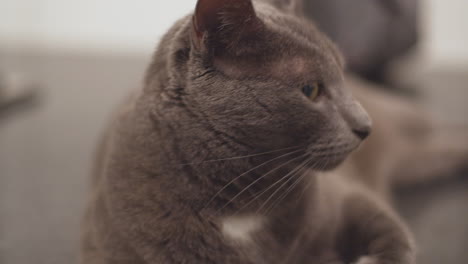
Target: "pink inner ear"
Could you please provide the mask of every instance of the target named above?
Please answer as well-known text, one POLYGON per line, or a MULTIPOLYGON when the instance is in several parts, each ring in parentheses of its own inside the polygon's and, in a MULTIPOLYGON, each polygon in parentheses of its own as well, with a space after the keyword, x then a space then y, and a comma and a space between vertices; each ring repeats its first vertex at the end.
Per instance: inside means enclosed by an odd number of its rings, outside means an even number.
POLYGON ((202 39, 204 32, 212 32, 217 30, 224 26, 225 21, 223 19, 229 18, 230 22, 230 26, 235 27, 239 25, 245 25, 246 22, 253 21, 256 16, 251 0, 198 0, 193 20, 193 25, 197 38, 202 39))

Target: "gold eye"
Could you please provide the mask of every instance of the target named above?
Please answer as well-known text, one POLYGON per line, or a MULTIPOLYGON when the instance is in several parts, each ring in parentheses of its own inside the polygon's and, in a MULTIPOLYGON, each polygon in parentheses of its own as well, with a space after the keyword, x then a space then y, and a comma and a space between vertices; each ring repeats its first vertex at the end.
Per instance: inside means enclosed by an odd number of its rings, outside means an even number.
POLYGON ((312 84, 305 85, 302 89, 302 91, 310 100, 314 100, 316 99, 320 96, 322 88, 322 86, 319 82, 315 82, 312 84))

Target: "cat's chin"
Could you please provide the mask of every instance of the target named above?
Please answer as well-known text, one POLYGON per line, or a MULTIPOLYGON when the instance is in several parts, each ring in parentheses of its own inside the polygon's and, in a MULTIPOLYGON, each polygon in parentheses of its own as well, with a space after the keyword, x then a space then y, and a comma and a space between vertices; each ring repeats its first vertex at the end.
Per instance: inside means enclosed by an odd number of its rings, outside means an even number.
POLYGON ((310 168, 316 171, 329 171, 334 169, 341 165, 349 156, 355 149, 357 147, 352 147, 350 148, 342 151, 340 154, 324 156, 314 157, 316 158, 312 157, 310 159, 315 161, 310 164, 310 168))
POLYGON ((327 159, 317 163, 319 164, 314 166, 312 164, 311 169, 317 171, 329 171, 334 169, 341 165, 346 159, 348 155, 343 155, 343 157, 339 157, 327 158, 327 159))

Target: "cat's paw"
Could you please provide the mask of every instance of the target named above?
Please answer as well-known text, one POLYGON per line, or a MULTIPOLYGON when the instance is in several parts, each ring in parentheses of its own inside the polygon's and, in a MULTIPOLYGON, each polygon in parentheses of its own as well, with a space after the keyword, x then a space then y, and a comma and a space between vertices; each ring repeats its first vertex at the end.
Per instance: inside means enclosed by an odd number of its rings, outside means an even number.
POLYGON ((352 264, 414 264, 414 263, 410 261, 410 262, 405 261, 403 262, 398 262, 386 260, 383 260, 376 257, 368 256, 364 256, 360 258, 359 259, 359 260, 352 264))
POLYGON ((366 256, 359 258, 360 259, 356 262, 352 264, 379 264, 381 263, 377 258, 368 256, 366 256))

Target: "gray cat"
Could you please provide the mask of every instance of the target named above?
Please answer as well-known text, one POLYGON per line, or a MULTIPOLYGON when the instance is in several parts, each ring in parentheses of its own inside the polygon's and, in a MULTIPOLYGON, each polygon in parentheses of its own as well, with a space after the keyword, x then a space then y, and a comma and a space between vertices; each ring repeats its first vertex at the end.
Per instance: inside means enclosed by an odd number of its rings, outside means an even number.
POLYGON ((351 263, 366 264, 413 263, 413 242, 405 227, 385 202, 356 181, 337 173, 322 173, 338 167, 370 133, 371 121, 364 110, 345 87, 342 58, 332 43, 310 23, 280 10, 266 3, 247 0, 199 0, 194 15, 179 20, 163 38, 148 70, 143 89, 131 97, 118 114, 101 147, 93 181, 93 192, 85 220, 81 263, 94 264, 162 263, 177 264, 193 263, 252 264, 300 263, 335 264, 351 263))

